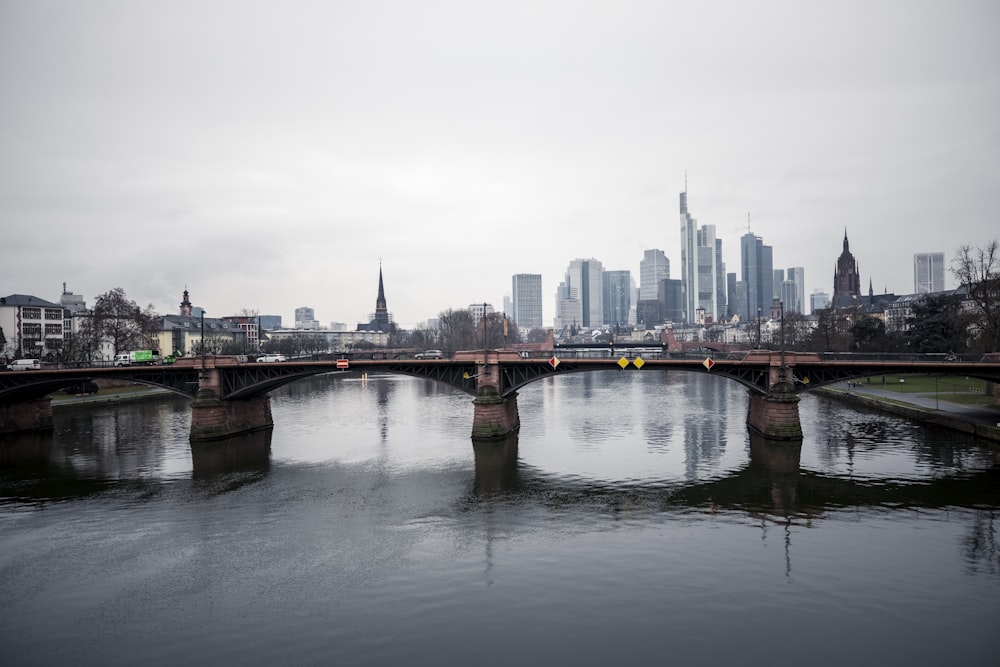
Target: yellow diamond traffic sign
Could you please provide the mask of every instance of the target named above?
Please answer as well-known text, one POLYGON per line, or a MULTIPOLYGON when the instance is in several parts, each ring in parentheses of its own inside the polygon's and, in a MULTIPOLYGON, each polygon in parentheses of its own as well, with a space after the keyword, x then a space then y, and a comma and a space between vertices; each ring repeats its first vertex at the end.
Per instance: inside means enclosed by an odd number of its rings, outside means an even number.
POLYGON ((707 357, 702 363, 704 367, 708 370, 711 370, 712 368, 715 364, 714 360, 710 357, 707 357))
POLYGON ((550 366, 554 369, 559 365, 560 361, 556 356, 554 356, 550 358, 549 362, 550 366))
POLYGON ((637 369, 641 369, 645 363, 642 359, 641 357, 637 357, 633 362, 637 369))
POLYGON ((628 359, 627 358, 623 356, 618 360, 617 365, 619 365, 622 369, 626 368, 629 364, 630 363, 628 359))

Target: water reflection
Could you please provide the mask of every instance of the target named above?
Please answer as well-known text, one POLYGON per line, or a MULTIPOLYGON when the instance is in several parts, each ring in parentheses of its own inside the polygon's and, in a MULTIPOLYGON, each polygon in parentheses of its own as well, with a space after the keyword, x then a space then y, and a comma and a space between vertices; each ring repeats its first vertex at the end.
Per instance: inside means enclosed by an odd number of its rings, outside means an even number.
POLYGON ((518 463, 518 435, 515 433, 502 440, 472 440, 475 460, 474 494, 487 496, 503 492, 515 492, 520 486, 518 463))
POLYGON ((241 472, 257 473, 264 476, 270 467, 270 456, 273 431, 270 428, 221 440, 192 444, 192 478, 198 480, 241 472))

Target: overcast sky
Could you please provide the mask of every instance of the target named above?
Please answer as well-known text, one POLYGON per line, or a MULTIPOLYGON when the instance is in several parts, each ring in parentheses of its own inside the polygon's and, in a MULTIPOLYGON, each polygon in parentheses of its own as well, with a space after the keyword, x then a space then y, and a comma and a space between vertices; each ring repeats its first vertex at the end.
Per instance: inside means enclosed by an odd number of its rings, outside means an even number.
POLYGON ((1000 4, 993 0, 812 2, 444 1, 159 1, 0 0, 0 294, 27 293, 57 302, 63 285, 88 299, 119 286, 140 305, 176 313, 184 286, 211 317, 247 308, 293 320, 294 307, 310 305, 321 323, 366 321, 374 310, 380 260, 389 309, 399 323, 411 326, 447 309, 487 301, 500 309, 514 273, 542 273, 545 325, 553 322, 555 290, 572 258, 597 258, 608 269, 629 269, 636 280, 644 248, 663 248, 680 278, 679 194, 687 178, 690 210, 700 224, 714 224, 723 242, 727 271, 739 273, 739 238, 748 227, 774 248, 775 267, 805 266, 806 290, 832 291, 833 270, 846 227, 865 287, 902 294, 913 292, 913 254, 981 245, 1000 233, 1000 4))

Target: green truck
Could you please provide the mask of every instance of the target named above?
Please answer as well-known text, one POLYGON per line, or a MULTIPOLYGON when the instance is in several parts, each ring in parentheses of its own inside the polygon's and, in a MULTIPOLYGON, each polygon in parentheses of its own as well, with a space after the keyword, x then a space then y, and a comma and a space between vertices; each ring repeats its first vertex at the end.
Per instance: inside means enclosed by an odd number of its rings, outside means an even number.
POLYGON ((126 353, 116 355, 114 361, 114 366, 147 365, 154 365, 159 364, 161 360, 158 350, 137 350, 126 353))

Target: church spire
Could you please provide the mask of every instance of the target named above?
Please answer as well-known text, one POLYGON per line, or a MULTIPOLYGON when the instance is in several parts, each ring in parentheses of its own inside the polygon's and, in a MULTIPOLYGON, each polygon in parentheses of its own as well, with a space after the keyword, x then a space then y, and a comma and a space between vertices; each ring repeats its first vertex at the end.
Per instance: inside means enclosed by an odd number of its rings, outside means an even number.
POLYGON ((381 263, 380 261, 379 274, 378 291, 376 305, 376 310, 386 307, 386 301, 384 291, 383 279, 381 263))

